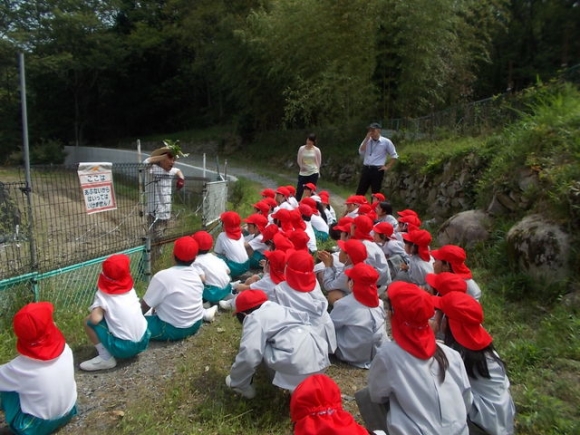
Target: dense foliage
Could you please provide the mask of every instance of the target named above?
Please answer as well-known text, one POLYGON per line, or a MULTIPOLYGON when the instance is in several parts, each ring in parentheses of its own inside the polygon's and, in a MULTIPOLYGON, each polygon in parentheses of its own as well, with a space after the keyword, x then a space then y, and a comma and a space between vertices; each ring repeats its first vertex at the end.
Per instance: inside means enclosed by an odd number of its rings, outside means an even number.
POLYGON ((340 125, 362 120, 417 116, 454 104, 526 87, 580 61, 580 9, 576 0, 541 2, 529 0, 337 0, 247 0, 232 2, 221 0, 86 0, 14 0, 0 3, 0 115, 2 119, 0 146, 3 151, 15 149, 20 142, 21 119, 17 52, 24 52, 26 60, 30 138, 32 145, 48 139, 73 144, 102 143, 122 138, 217 125, 232 125, 246 140, 259 130, 293 127, 340 125))

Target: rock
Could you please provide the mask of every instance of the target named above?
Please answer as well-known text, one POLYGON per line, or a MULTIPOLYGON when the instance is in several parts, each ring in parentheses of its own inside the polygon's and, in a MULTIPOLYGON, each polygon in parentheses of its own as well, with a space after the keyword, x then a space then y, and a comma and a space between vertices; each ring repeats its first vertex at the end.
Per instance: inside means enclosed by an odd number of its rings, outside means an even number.
POLYGON ((437 237, 438 242, 440 246, 448 244, 460 245, 467 249, 473 247, 476 243, 487 240, 489 236, 490 219, 488 214, 481 210, 470 210, 456 214, 449 219, 440 227, 437 237))
POLYGON ((532 278, 532 282, 545 285, 566 283, 572 275, 568 266, 571 254, 570 237, 558 225, 546 220, 543 216, 535 214, 527 216, 511 228, 506 237, 509 261, 513 264, 517 271, 522 272, 532 278))

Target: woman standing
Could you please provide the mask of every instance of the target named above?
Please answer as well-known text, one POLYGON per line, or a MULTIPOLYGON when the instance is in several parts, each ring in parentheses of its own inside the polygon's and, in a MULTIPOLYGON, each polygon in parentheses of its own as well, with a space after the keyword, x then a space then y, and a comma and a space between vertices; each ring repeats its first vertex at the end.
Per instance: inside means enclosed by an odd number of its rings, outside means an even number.
POLYGON ((299 173, 296 192, 295 196, 297 201, 301 200, 305 183, 311 183, 316 185, 319 177, 320 168, 322 160, 320 149, 316 145, 317 140, 315 134, 312 133, 307 136, 306 144, 299 148, 297 156, 297 161, 299 168, 299 173))

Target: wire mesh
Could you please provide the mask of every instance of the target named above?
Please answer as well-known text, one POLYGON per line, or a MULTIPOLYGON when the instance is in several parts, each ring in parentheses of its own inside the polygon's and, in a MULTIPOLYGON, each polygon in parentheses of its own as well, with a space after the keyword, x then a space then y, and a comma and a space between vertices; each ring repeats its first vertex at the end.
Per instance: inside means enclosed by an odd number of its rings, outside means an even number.
POLYGON ((152 208, 152 198, 146 190, 146 183, 151 181, 147 173, 147 164, 112 164, 113 182, 117 209, 91 214, 87 213, 76 165, 34 166, 31 172, 31 186, 27 186, 23 170, 2 170, 0 188, 0 310, 3 314, 1 322, 11 318, 18 308, 34 300, 48 300, 57 305, 75 309, 86 308, 92 301, 102 261, 111 254, 124 252, 131 256, 132 275, 137 285, 146 283, 160 255, 151 255, 150 247, 158 253, 163 253, 163 246, 186 234, 190 234, 217 220, 225 208, 227 197, 227 181, 209 182, 203 177, 186 177, 185 187, 177 192, 174 181, 169 179, 169 202, 163 206, 169 211, 160 237, 152 224, 156 221, 146 212, 152 208))
MULTIPOLYGON (((40 275, 38 281, 40 282, 38 296, 39 300, 49 300, 56 306, 67 307, 75 309, 84 309, 89 307, 93 300, 96 289, 97 281, 102 269, 102 263, 107 257, 98 258, 60 270, 40 275)), ((143 261, 144 246, 121 252, 128 255, 131 260, 131 275, 136 286, 145 281, 146 277, 144 272, 143 261)))

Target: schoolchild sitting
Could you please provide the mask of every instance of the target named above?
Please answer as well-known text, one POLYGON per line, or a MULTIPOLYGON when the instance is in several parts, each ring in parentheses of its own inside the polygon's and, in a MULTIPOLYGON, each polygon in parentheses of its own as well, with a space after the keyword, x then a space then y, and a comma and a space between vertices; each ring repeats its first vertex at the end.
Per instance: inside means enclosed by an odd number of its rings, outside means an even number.
POLYGON ((431 252, 432 257, 435 259, 433 266, 435 273, 448 272, 456 274, 466 281, 467 287, 467 294, 471 295, 477 302, 481 297, 481 290, 478 284, 473 279, 471 271, 465 264, 466 257, 466 253, 464 249, 455 245, 445 245, 440 248, 431 252))
POLYGON ((198 245, 198 253, 192 265, 197 271, 204 285, 203 296, 203 300, 209 302, 214 305, 232 293, 230 270, 224 260, 220 258, 211 252, 213 244, 213 237, 207 231, 198 231, 192 236, 198 245))
POLYGON ((96 348, 98 355, 92 359, 81 363, 80 368, 86 371, 94 371, 113 368, 117 363, 116 358, 130 358, 145 350, 148 346, 150 335, 147 322, 142 313, 138 297, 133 287, 133 280, 130 273, 130 260, 128 256, 123 254, 117 254, 109 257, 103 262, 102 271, 99 277, 93 304, 89 308, 91 312, 84 322, 84 329, 91 342, 96 348))
POLYGON ((307 314, 314 329, 327 343, 328 353, 334 353, 336 346, 336 337, 333 323, 327 311, 328 302, 321 290, 313 270, 314 264, 312 256, 304 251, 289 251, 286 261, 285 276, 286 280, 280 283, 274 288, 271 299, 280 304, 298 310, 307 314))
POLYGON ((181 340, 196 333, 204 320, 209 322, 213 321, 217 309, 217 305, 205 310, 203 306, 203 296, 204 286, 198 272, 192 265, 198 253, 198 243, 190 236, 180 238, 175 241, 173 252, 175 265, 167 269, 161 270, 153 276, 141 301, 141 308, 151 332, 151 340, 164 341, 181 340))
POLYGON ((245 241, 244 244, 250 260, 250 269, 256 269, 260 267, 260 263, 264 258, 264 251, 268 249, 268 246, 263 242, 263 238, 261 233, 268 224, 268 220, 267 217, 260 214, 253 214, 242 220, 247 224, 248 236, 244 237, 245 241))
POLYGON ((473 396, 473 403, 468 413, 470 428, 470 433, 483 433, 491 435, 514 434, 515 406, 510 393, 510 385, 505 366, 494 347, 492 338, 482 325, 483 319, 483 313, 481 305, 470 296, 461 292, 451 292, 443 296, 433 298, 435 307, 443 311, 445 318, 443 325, 445 344, 458 352, 462 357, 469 379, 473 396))
POLYGON ((214 249, 214 253, 225 261, 230 271, 232 278, 236 279, 249 270, 250 262, 249 257, 244 244, 244 240, 241 229, 241 219, 238 213, 231 211, 226 211, 219 216, 224 230, 218 235, 214 249))
MULTIPOLYGON (((293 425, 294 435, 369 435, 368 431, 356 422, 351 414, 343 409, 341 392, 336 382, 323 373, 310 376, 300 383, 291 396, 290 405, 290 415, 293 425)), ((384 431, 375 431, 375 435, 384 435, 384 431)))
POLYGON ((429 245, 432 240, 430 233, 426 230, 413 230, 402 234, 405 245, 405 251, 408 256, 407 263, 400 264, 400 270, 395 279, 397 281, 407 281, 426 288, 426 275, 434 272, 433 267, 432 260, 429 249, 429 245))
POLYGON ((331 306, 339 299, 352 292, 348 282, 348 277, 345 273, 345 271, 366 260, 367 256, 367 251, 365 246, 360 240, 352 239, 344 241, 340 240, 337 242, 340 249, 338 256, 338 264, 335 264, 335 256, 327 251, 320 251, 316 254, 325 266, 322 276, 322 286, 326 293, 328 301, 331 306))
POLYGON ((468 435, 467 414, 471 408, 473 399, 471 388, 464 364, 458 352, 442 344, 436 342, 434 333, 427 323, 434 313, 432 295, 412 283, 395 282, 388 287, 386 305, 387 315, 391 325, 393 341, 383 343, 372 362, 368 376, 368 387, 356 393, 355 397, 367 429, 382 429, 391 435, 429 434, 468 435))
POLYGON ((235 313, 243 328, 238 353, 226 379, 226 385, 248 399, 254 398, 256 394, 252 381, 258 367, 262 362, 273 375, 272 384, 292 392, 300 382, 310 375, 324 372, 329 365, 326 342, 310 327, 307 314, 278 304, 269 300, 262 290, 245 290, 236 298, 235 313))
POLYGON ((351 268, 345 269, 344 273, 349 278, 348 283, 351 293, 335 302, 330 316, 333 321, 337 337, 337 348, 335 354, 337 358, 359 368, 368 369, 378 349, 384 342, 389 341, 385 328, 386 316, 383 301, 379 300, 377 288, 378 272, 371 266, 361 262, 351 268))
POLYGON ((19 356, 0 366, 0 408, 4 413, 4 418, 12 433, 20 435, 48 435, 65 425, 77 414, 77 387, 74 376, 73 354, 62 333, 53 321, 53 305, 48 302, 29 303, 17 312, 13 319, 13 329, 16 336, 16 349, 19 356))

